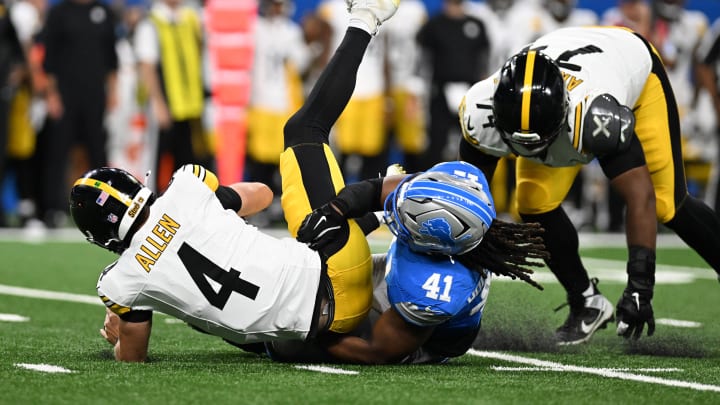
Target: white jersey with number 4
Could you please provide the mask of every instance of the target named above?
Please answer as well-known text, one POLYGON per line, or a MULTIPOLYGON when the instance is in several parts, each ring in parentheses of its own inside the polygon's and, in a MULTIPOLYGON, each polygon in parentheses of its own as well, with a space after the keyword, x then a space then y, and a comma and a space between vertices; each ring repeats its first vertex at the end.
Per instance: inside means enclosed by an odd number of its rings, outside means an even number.
POLYGON ((291 238, 278 239, 262 233, 256 228, 245 223, 234 211, 224 209, 212 190, 191 173, 178 171, 167 191, 153 204, 149 218, 134 236, 129 247, 114 265, 109 266, 100 277, 97 287, 98 293, 107 306, 119 314, 134 310, 158 311, 178 318, 208 333, 239 343, 286 339, 304 339, 310 330, 320 277, 321 263, 318 253, 291 238))
MULTIPOLYGON (((541 158, 528 158, 550 166, 571 166, 588 163, 596 157, 593 153, 583 148, 583 130, 592 132, 598 128, 583 128, 585 115, 592 101, 599 95, 610 94, 621 104, 632 109, 642 92, 652 68, 652 61, 648 48, 642 40, 629 30, 613 27, 581 28, 562 28, 539 38, 528 46, 547 55, 557 62, 563 75, 569 99, 567 124, 570 130, 550 145, 546 154, 541 158)), ((510 155, 511 151, 503 141, 494 123, 492 108, 493 97, 499 78, 499 70, 487 79, 477 83, 467 92, 460 108, 462 131, 466 140, 484 153, 500 157, 510 155)))

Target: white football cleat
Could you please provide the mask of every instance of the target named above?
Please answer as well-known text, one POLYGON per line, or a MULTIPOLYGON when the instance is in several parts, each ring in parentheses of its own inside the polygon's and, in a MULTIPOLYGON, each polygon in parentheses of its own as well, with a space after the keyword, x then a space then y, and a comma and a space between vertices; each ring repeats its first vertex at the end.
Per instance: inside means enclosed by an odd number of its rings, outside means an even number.
POLYGON ((399 0, 346 0, 351 17, 351 26, 357 26, 357 23, 360 22, 367 26, 371 35, 376 35, 379 26, 393 16, 399 5, 399 0))
POLYGON ((569 316, 563 325, 557 329, 555 334, 556 344, 560 346, 580 344, 588 341, 598 329, 602 329, 606 328, 608 323, 614 321, 614 308, 610 301, 599 292, 596 287, 598 280, 594 277, 591 281, 595 294, 585 297, 583 308, 571 309, 569 316))

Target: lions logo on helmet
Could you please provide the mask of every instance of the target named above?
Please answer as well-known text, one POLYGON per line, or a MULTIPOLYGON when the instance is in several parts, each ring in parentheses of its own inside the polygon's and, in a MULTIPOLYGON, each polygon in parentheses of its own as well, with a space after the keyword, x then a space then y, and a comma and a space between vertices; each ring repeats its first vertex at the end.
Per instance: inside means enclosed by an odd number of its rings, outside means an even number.
POLYGON ((413 250, 421 253, 455 255, 465 253, 474 248, 480 243, 496 215, 486 178, 479 169, 465 162, 448 162, 436 165, 428 171, 409 178, 399 185, 388 197, 385 202, 385 219, 392 233, 413 250))
POLYGON ((116 253, 120 253, 127 248, 128 243, 125 239, 130 229, 141 216, 144 207, 151 205, 154 201, 155 197, 151 190, 145 186, 129 173, 121 169, 111 168, 101 168, 90 171, 74 183, 70 193, 70 214, 79 230, 85 235, 88 241, 116 253))

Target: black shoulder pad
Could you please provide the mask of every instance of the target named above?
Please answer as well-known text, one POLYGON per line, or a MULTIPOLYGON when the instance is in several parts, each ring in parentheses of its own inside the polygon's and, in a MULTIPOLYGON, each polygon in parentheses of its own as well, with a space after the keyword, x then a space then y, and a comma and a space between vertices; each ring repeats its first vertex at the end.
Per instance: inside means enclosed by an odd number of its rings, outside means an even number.
POLYGON ((596 97, 591 101, 584 118, 583 129, 583 149, 597 156, 601 156, 625 150, 630 144, 631 137, 635 136, 634 132, 635 118, 631 109, 621 104, 611 94, 603 94, 596 97))

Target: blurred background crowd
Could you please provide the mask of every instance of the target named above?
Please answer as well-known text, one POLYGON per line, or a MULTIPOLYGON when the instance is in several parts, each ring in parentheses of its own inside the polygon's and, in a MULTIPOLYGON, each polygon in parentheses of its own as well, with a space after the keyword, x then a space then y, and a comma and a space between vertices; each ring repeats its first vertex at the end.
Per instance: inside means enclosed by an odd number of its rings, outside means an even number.
MULTIPOLYGON (((199 163, 216 171, 223 182, 246 180, 265 182, 280 196, 278 165, 284 122, 299 106, 344 33, 348 17, 344 0, 297 1, 285 0, 0 0, 0 226, 37 229, 68 226, 67 195, 72 180, 91 167, 112 166, 125 168, 162 193, 174 169, 188 162, 199 163)), ((706 200, 718 212, 720 145, 718 141, 720 46, 719 2, 674 0, 431 0, 402 0, 396 17, 384 25, 362 61, 353 98, 334 128, 331 142, 349 182, 380 175, 390 163, 402 163, 408 171, 421 171, 440 161, 456 158, 459 141, 457 107, 469 86, 495 72, 507 58, 544 33, 571 25, 624 25, 642 34, 658 49, 669 72, 682 119, 684 157, 690 193, 706 200)), ((624 227, 622 202, 612 193, 598 165, 585 165, 564 205, 578 229, 589 231, 621 231, 624 227)), ((499 214, 517 219, 513 206, 513 161, 503 161, 494 175, 492 187, 499 214)), ((257 226, 281 225, 282 213, 277 200, 268 211, 252 219, 257 226)))

